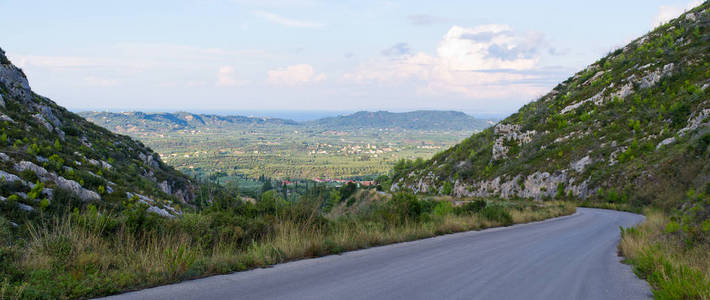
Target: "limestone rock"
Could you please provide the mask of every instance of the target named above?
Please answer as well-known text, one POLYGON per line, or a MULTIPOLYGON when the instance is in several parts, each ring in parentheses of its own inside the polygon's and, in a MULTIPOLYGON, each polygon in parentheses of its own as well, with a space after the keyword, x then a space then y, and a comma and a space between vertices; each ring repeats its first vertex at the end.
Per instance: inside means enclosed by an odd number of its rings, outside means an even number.
POLYGON ((174 217, 171 213, 164 209, 155 206, 151 206, 145 211, 155 213, 161 216, 166 217, 170 217, 170 218, 174 217))
POLYGON ((0 170, 0 181, 8 183, 18 182, 23 182, 23 180, 17 176, 13 174, 0 170))
POLYGON ((588 165, 592 163, 594 161, 589 157, 591 156, 587 155, 579 160, 570 164, 570 167, 578 173, 582 173, 586 167, 588 165))
POLYGON ((8 88, 10 96, 18 99, 22 101, 27 103, 31 101, 32 97, 32 93, 27 79, 24 73, 18 68, 11 64, 0 64, 0 83, 4 84, 8 88))

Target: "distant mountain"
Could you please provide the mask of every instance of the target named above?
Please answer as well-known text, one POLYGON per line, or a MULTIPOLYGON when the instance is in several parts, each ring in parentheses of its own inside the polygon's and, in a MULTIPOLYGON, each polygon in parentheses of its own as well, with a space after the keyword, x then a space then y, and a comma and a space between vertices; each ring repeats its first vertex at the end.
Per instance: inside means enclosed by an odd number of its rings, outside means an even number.
POLYGON ((457 196, 554 198, 559 197, 573 197, 614 202, 630 202, 636 205, 651 204, 668 207, 678 207, 687 190, 710 191, 710 139, 710 3, 705 3, 613 52, 561 83, 546 95, 527 105, 495 126, 475 135, 422 163, 404 162, 397 165, 392 190, 408 189, 419 193, 450 194, 457 196))
POLYGON ((203 114, 194 114, 186 112, 168 113, 119 112, 121 113, 107 112, 80 112, 79 115, 105 128, 118 132, 147 131, 155 131, 159 132, 169 130, 197 130, 205 128, 224 129, 254 125, 298 125, 296 121, 282 119, 238 116, 226 116, 203 114))
POLYGON ((395 113, 383 111, 373 112, 362 111, 349 115, 324 118, 313 121, 299 122, 284 119, 235 116, 225 116, 198 114, 183 112, 174 113, 112 112, 82 112, 78 114, 100 126, 120 133, 141 132, 151 131, 155 132, 181 130, 199 130, 207 128, 215 129, 236 130, 251 126, 296 126, 319 130, 344 130, 362 128, 397 128, 415 130, 481 130, 494 124, 491 120, 480 120, 461 112, 451 111, 417 111, 401 113, 395 113))
POLYGON ((411 112, 397 113, 382 111, 372 112, 362 111, 349 115, 325 118, 309 122, 306 124, 320 127, 341 129, 346 128, 397 128, 417 130, 481 130, 494 124, 492 121, 477 119, 462 112, 452 111, 429 111, 421 110, 411 112))
POLYGON ((74 200, 114 206, 126 206, 134 201, 148 204, 148 210, 164 215, 178 215, 181 205, 189 205, 195 198, 196 185, 191 179, 163 163, 158 155, 141 143, 126 136, 115 134, 90 122, 58 105, 52 101, 33 92, 24 73, 9 61, 0 48, 0 215, 15 222, 20 222, 32 214, 39 215, 41 210, 52 209, 60 210, 74 200))

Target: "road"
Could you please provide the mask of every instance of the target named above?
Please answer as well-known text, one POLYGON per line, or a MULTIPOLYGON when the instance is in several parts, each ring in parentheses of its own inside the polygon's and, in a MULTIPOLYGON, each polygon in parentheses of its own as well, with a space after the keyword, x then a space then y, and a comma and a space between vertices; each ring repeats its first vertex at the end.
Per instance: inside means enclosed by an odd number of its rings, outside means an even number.
POLYGON ((629 266, 621 263, 616 249, 620 238, 619 226, 630 226, 643 220, 643 216, 622 212, 583 208, 579 208, 574 215, 539 222, 473 232, 467 232, 350 252, 342 254, 281 264, 273 267, 205 278, 113 296, 108 299, 395 299, 645 299, 652 296, 648 285, 633 274, 629 266))

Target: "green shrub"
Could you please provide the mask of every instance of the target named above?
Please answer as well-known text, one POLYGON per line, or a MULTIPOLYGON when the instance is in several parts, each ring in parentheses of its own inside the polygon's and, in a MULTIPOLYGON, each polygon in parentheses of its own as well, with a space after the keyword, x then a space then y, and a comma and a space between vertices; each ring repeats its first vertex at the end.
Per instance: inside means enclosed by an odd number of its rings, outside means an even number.
POLYGON ((443 186, 442 189, 442 194, 445 195, 451 195, 453 190, 452 182, 446 181, 443 186))
POLYGON ((508 226, 513 224, 513 219, 511 215, 504 207, 495 205, 497 206, 487 206, 481 210, 479 214, 483 217, 487 219, 492 221, 499 222, 504 226, 508 226))
POLYGON ((457 213, 460 214, 472 214, 480 212, 483 209, 487 206, 487 202, 484 200, 476 200, 474 201, 470 201, 465 203, 461 206, 457 208, 457 213))
POLYGON ((433 214, 437 216, 444 216, 453 213, 454 211, 453 204, 452 206, 451 202, 445 201, 438 201, 435 207, 434 206, 433 214))

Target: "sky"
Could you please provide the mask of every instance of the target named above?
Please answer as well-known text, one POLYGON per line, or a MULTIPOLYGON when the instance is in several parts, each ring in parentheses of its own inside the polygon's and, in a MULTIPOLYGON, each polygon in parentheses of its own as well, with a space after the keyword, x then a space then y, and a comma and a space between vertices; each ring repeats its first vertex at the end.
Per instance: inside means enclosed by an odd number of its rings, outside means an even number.
POLYGON ((337 111, 376 110, 407 111, 419 109, 456 110, 475 115, 504 116, 546 93, 558 83, 615 49, 622 46, 701 2, 697 0, 623 0, 572 1, 552 0, 526 1, 454 1, 280 0, 64 1, 1 0, 0 45, 11 61, 25 70, 33 90, 72 110, 122 110, 220 112, 241 111, 337 111))

